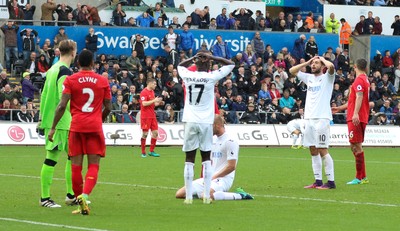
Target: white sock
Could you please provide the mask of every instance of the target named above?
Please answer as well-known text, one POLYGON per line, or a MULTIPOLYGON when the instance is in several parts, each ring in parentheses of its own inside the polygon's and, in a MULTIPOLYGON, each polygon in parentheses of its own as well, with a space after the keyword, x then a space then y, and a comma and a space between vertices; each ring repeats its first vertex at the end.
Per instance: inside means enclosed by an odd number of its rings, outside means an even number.
POLYGON ((318 180, 322 180, 322 160, 320 156, 321 155, 314 155, 316 156, 312 156, 312 167, 315 179, 318 180))
POLYGON ((300 145, 304 145, 303 144, 304 135, 301 135, 300 140, 300 145))
POLYGON ((292 135, 292 139, 293 141, 292 146, 295 145, 298 138, 298 135, 294 134, 292 135))
POLYGON ((228 192, 216 191, 218 192, 214 192, 214 200, 241 200, 242 198, 242 196, 238 193, 228 192))
POLYGON ((329 153, 322 157, 324 163, 325 169, 325 173, 327 177, 328 181, 334 181, 334 165, 333 160, 329 153))
POLYGON ((194 176, 194 163, 189 162, 185 162, 184 173, 185 190, 186 194, 186 199, 193 199, 193 195, 192 184, 194 176))
POLYGON ((212 175, 211 161, 209 160, 208 161, 204 161, 202 164, 203 166, 203 170, 204 188, 204 198, 210 198, 211 181, 212 175))

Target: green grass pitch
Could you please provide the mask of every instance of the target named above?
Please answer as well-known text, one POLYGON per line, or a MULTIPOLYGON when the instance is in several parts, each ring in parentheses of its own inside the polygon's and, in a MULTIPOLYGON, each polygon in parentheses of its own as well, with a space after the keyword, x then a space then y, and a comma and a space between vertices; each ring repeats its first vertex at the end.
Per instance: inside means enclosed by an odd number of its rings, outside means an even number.
MULTIPOLYGON (((194 201, 193 205, 184 205, 182 200, 174 199, 175 191, 183 185, 184 155, 179 147, 157 147, 156 151, 161 154, 160 158, 141 158, 139 147, 107 147, 107 158, 101 160, 99 181, 90 198, 92 202, 90 216, 71 215, 72 207, 63 206, 57 210, 39 207, 40 189, 40 169, 45 156, 43 147, 9 146, 0 146, 0 230, 163 230, 316 230, 398 230, 400 214, 400 165, 398 148, 366 148, 366 167, 370 184, 350 186, 345 183, 353 178, 355 173, 354 159, 349 148, 331 148, 330 152, 334 159, 337 190, 325 190, 303 189, 304 185, 312 183, 313 178, 308 150, 292 150, 288 148, 259 148, 241 147, 235 181, 232 190, 240 186, 256 198, 251 201, 218 201, 206 206, 199 200, 194 201)), ((62 158, 56 167, 52 190, 52 198, 59 203, 63 203, 65 195, 64 167, 66 158, 62 158)), ((201 164, 198 153, 195 169, 198 177, 201 164)))

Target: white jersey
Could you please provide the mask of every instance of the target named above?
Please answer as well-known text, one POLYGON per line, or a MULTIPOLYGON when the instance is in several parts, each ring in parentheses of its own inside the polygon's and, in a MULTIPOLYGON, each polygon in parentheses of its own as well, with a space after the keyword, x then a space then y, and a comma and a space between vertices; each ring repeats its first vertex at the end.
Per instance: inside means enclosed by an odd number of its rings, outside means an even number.
POLYGON ((287 130, 291 133, 292 133, 296 130, 298 130, 303 134, 304 134, 305 128, 305 120, 301 119, 295 119, 290 121, 289 121, 287 125, 287 130))
MULTIPOLYGON (((227 166, 229 160, 238 160, 239 149, 239 145, 237 141, 233 139, 232 140, 226 131, 224 134, 218 137, 214 135, 213 145, 211 153, 211 158, 213 170, 213 174, 217 173, 223 169, 227 166)), ((235 176, 235 171, 234 171, 222 178, 227 182, 232 184, 235 176)))
POLYGON ((186 67, 178 66, 178 72, 184 83, 186 92, 185 97, 185 102, 182 121, 187 122, 202 123, 213 124, 214 120, 214 103, 215 99, 214 88, 215 84, 221 79, 228 75, 233 69, 235 65, 227 65, 222 67, 218 70, 210 72, 189 71, 186 67))
POLYGON ((176 33, 172 33, 172 34, 169 33, 166 35, 167 43, 171 48, 172 49, 176 50, 176 40, 178 36, 176 33))
POLYGON ((332 120, 332 116, 330 104, 330 100, 332 95, 335 74, 331 75, 327 72, 319 76, 315 76, 314 74, 299 72, 297 77, 307 85, 307 93, 305 106, 304 119, 327 119, 332 120))

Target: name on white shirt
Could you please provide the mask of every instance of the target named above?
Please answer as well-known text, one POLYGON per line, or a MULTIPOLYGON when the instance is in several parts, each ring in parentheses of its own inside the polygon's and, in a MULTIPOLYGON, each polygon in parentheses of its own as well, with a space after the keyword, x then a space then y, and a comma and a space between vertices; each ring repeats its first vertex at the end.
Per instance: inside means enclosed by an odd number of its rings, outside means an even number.
POLYGON ((209 79, 203 78, 187 78, 187 81, 190 82, 204 83, 208 83, 209 81, 209 79))

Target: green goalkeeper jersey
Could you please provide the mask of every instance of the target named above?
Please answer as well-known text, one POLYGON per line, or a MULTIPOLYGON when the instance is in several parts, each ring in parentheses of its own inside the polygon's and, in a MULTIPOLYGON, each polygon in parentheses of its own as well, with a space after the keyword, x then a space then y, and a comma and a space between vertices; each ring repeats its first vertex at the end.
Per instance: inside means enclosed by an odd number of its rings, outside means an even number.
MULTIPOLYGON (((43 90, 41 97, 40 108, 41 128, 46 129, 46 128, 50 129, 52 126, 55 113, 56 109, 58 105, 61 100, 63 88, 63 83, 66 77, 72 74, 70 70, 68 65, 60 61, 55 64, 47 71, 45 84, 43 90)), ((65 130, 70 130, 71 117, 69 103, 68 104, 67 109, 59 122, 56 127, 56 129, 65 130)))

